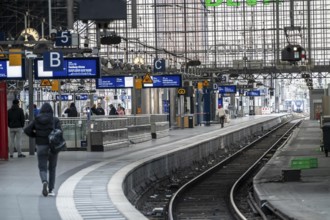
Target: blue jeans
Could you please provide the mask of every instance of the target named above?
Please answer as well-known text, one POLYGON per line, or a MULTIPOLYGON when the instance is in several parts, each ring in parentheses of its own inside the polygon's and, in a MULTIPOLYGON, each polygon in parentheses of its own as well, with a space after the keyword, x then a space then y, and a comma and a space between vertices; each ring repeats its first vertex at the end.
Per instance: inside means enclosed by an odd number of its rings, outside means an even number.
POLYGON ((41 182, 48 182, 49 186, 49 191, 53 191, 55 184, 56 172, 56 168, 57 164, 58 154, 54 154, 49 151, 49 146, 47 145, 37 145, 37 151, 38 163, 39 173, 41 180, 41 182), (47 171, 49 171, 49 180, 47 177, 47 171))

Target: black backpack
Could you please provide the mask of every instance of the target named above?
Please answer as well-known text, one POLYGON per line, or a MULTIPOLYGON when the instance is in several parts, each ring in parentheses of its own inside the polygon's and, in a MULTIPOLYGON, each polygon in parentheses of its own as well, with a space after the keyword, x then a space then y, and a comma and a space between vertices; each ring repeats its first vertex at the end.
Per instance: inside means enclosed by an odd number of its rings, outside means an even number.
POLYGON ((61 129, 59 129, 55 128, 55 120, 53 120, 53 129, 49 135, 48 135, 50 150, 53 153, 58 153, 58 152, 66 150, 66 142, 64 138, 63 137, 63 133, 61 129))

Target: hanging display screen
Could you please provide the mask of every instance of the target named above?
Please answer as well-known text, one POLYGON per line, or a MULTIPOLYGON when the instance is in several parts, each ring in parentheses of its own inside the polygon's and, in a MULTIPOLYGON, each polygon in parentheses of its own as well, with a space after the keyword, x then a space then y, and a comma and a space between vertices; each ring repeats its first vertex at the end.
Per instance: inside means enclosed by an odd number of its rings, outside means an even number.
POLYGON ((236 93, 236 85, 227 85, 225 86, 220 86, 218 87, 219 91, 219 93, 236 93))
POLYGON ((62 71, 44 71, 44 64, 42 59, 35 59, 35 64, 34 68, 35 72, 35 78, 38 79, 59 79, 82 78, 99 78, 100 76, 100 65, 99 58, 97 57, 89 57, 87 58, 64 58, 63 63, 64 67, 62 71))
POLYGON ((182 75, 176 74, 178 75, 156 75, 150 76, 152 81, 152 83, 143 83, 143 87, 148 88, 181 88, 182 86, 182 75))
POLYGON ((134 86, 134 77, 132 76, 104 76, 106 77, 102 77, 96 80, 96 88, 99 89, 103 89, 120 88, 133 88, 134 86))
POLYGON ((58 100, 65 101, 72 101, 73 99, 73 95, 63 95, 59 96, 61 95, 56 95, 56 101, 60 101, 58 100))
POLYGON ((259 90, 254 90, 252 91, 248 91, 246 92, 246 96, 261 96, 261 94, 259 90))
POLYGON ((76 100, 88 100, 88 94, 78 94, 80 95, 76 95, 76 98, 75 96, 76 100))
POLYGON ((24 61, 22 61, 22 65, 18 66, 10 66, 9 64, 9 60, 1 59, 0 60, 0 80, 24 80, 25 78, 24 61))

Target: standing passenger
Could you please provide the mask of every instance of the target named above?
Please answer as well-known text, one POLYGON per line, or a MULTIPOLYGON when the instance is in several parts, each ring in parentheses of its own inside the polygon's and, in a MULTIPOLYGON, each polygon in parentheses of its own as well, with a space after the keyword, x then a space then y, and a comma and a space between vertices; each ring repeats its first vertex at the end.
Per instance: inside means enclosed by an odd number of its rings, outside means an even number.
POLYGON ((96 108, 96 104, 93 104, 91 110, 91 115, 98 115, 97 109, 96 108))
POLYGON ((37 154, 38 162, 39 174, 41 179, 42 185, 42 193, 45 197, 49 195, 51 196, 55 196, 54 190, 56 174, 56 170, 58 155, 58 153, 53 153, 50 151, 48 135, 50 134, 54 127, 61 130, 60 122, 58 118, 53 116, 53 109, 49 103, 44 103, 41 108, 38 116, 24 128, 24 132, 30 137, 35 137, 36 139, 37 154), (47 172, 48 169, 49 175, 47 172))
POLYGON ((120 115, 125 115, 125 113, 122 107, 120 106, 118 106, 117 109, 117 114, 120 115))
POLYGON ((77 117, 78 115, 78 113, 76 107, 74 103, 71 103, 69 108, 66 109, 64 113, 68 114, 68 117, 77 117))
POLYGON ((113 104, 111 104, 109 105, 110 109, 109 115, 117 115, 117 113, 115 107, 114 108, 113 104))
POLYGON ((33 104, 34 109, 33 110, 34 117, 36 117, 38 115, 40 110, 38 109, 36 104, 33 104))
POLYGON ((219 109, 218 107, 218 114, 220 122, 222 129, 224 126, 225 116, 225 112, 224 108, 220 107, 219 109))
POLYGON ((97 106, 97 110, 96 108, 97 115, 105 115, 105 112, 101 105, 101 103, 98 103, 97 106))
POLYGON ((125 108, 122 106, 120 105, 122 104, 118 104, 118 106, 119 108, 120 106, 123 111, 125 115, 125 108))
POLYGON ((25 157, 21 150, 21 146, 22 128, 23 128, 25 123, 25 119, 23 109, 19 107, 19 100, 15 99, 12 103, 12 107, 8 110, 8 124, 10 136, 10 143, 9 148, 10 158, 14 158, 13 157, 14 150, 15 146, 18 153, 18 157, 25 157))

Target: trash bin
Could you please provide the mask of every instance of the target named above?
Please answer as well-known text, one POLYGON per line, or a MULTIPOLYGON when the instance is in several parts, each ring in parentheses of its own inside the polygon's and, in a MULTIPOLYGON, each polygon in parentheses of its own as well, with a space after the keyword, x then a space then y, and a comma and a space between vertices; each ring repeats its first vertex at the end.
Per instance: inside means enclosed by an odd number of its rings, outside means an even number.
POLYGON ((194 128, 194 123, 193 114, 186 114, 184 117, 184 127, 187 128, 194 128))
POLYGON ((189 128, 193 128, 194 126, 194 124, 193 115, 189 115, 188 118, 188 123, 189 121, 188 125, 189 123, 189 128))
POLYGON ((328 157, 328 152, 330 149, 330 122, 325 122, 327 123, 324 123, 322 128, 323 134, 323 144, 326 157, 328 157))

